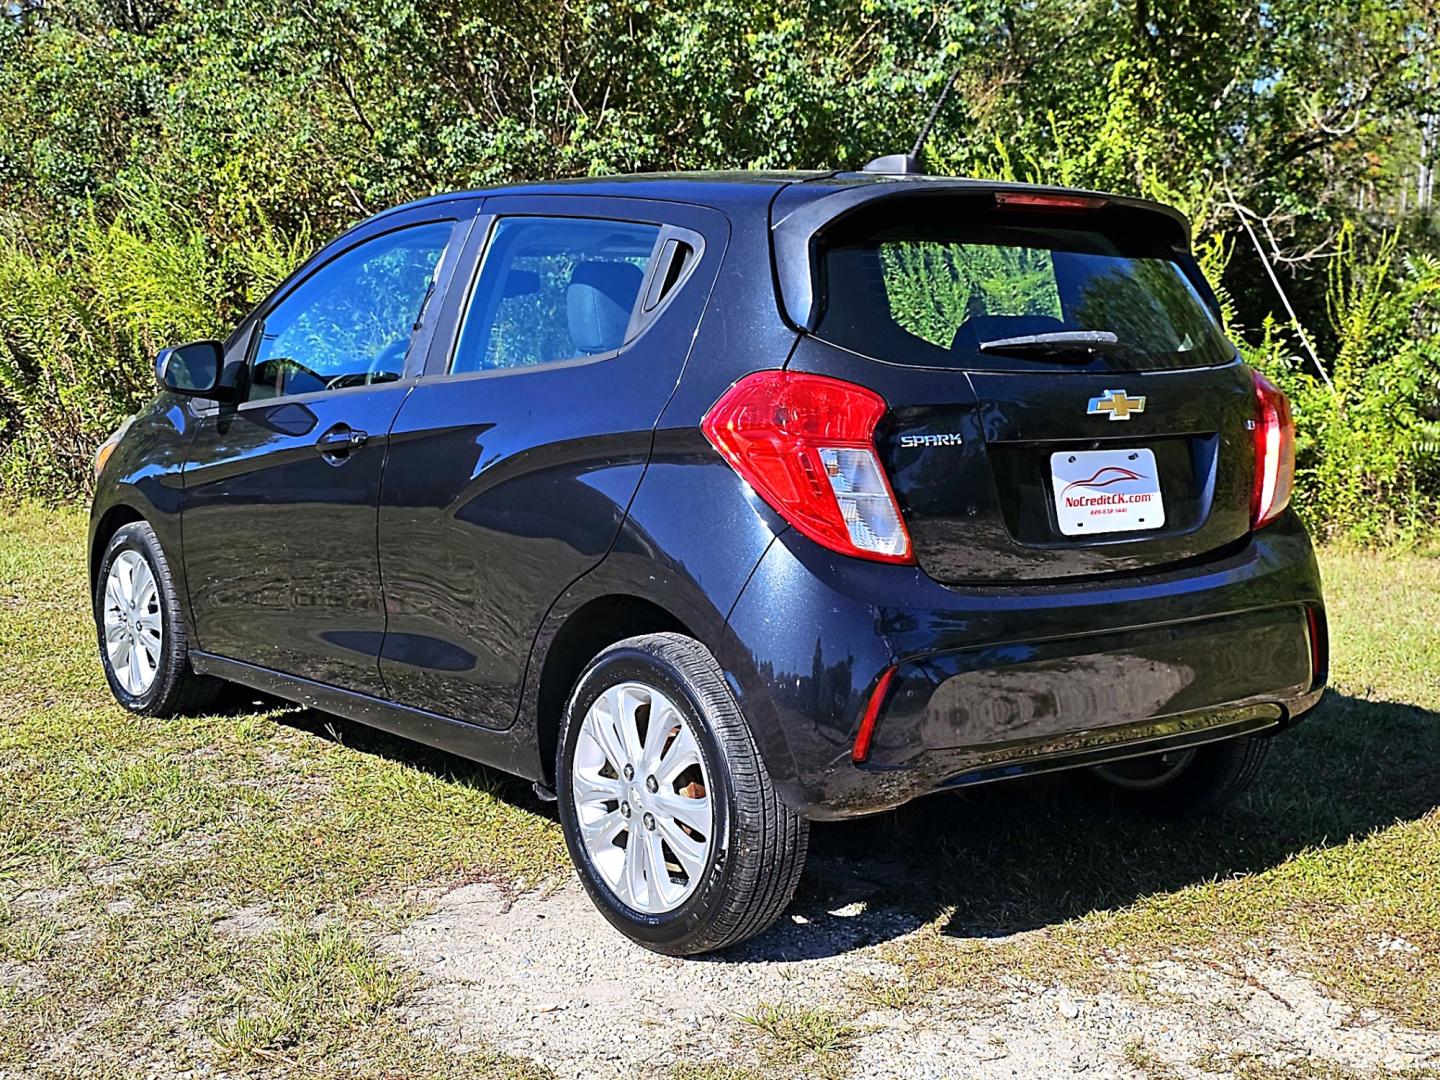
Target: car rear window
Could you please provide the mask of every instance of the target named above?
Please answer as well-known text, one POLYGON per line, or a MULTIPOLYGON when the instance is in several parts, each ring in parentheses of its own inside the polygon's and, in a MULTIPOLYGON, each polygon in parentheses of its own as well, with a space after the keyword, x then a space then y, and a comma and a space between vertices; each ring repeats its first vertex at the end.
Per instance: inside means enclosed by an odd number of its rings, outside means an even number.
MULTIPOLYGON (((822 308, 816 335, 847 348, 893 362, 989 369, 1014 367, 1016 360, 981 350, 982 343, 1030 335, 1080 331, 1113 332, 1118 344, 1106 350, 1106 365, 1136 369, 1204 366, 1227 362, 1233 355, 1213 315, 1172 250, 1137 237, 1115 236, 1082 227, 1033 222, 958 226, 941 223, 907 222, 859 231, 852 227, 824 247, 820 264, 822 308)), ((1067 357, 1038 357, 1031 352, 1020 363, 1068 361, 1067 357)))

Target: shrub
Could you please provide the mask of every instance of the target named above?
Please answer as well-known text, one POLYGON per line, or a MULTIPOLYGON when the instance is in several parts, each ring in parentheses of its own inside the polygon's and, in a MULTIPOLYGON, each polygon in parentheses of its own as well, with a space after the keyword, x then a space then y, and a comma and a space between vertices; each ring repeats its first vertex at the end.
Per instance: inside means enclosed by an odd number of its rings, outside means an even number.
POLYGON ((1298 460, 1296 506, 1321 535, 1361 542, 1412 541, 1433 530, 1440 504, 1440 259, 1422 255, 1400 257, 1397 234, 1384 235, 1369 251, 1357 242, 1353 227, 1342 228, 1336 256, 1331 261, 1326 299, 1330 331, 1336 343, 1326 380, 1295 339, 1293 331, 1269 317, 1255 339, 1235 334, 1245 359, 1275 379, 1290 395, 1296 415, 1298 460))
MULTIPOLYGON (((151 359, 166 344, 223 334, 309 252, 313 242, 307 227, 286 237, 253 210, 243 239, 216 245, 186 213, 142 192, 130 192, 120 215, 105 223, 92 211, 75 223, 68 243, 56 255, 28 242, 15 221, 0 220, 0 423, 0 491, 53 500, 81 497, 89 491, 91 454, 101 439, 153 394, 151 359)), ((1238 326, 1233 304, 1220 292, 1225 321, 1244 358, 1276 380, 1292 398, 1298 427, 1297 508, 1319 534, 1361 543, 1414 541, 1431 532, 1440 508, 1440 258, 1418 254, 1403 256, 1395 233, 1366 246, 1347 225, 1330 266, 1325 300, 1334 355, 1323 378, 1291 327, 1270 316, 1254 331, 1238 326)), ((1219 281, 1234 246, 1222 233, 1198 236, 1197 255, 1211 279, 1219 281)))
POLYGON ((0 456, 0 488, 10 494, 55 500, 77 497, 90 490, 90 459, 99 441, 154 393, 151 361, 164 345, 225 334, 245 310, 289 270, 309 245, 308 230, 288 240, 259 220, 251 231, 254 240, 215 249, 199 226, 153 196, 131 194, 121 215, 103 223, 92 210, 75 223, 69 242, 57 254, 27 241, 17 220, 0 221, 0 400, 4 407, 4 449, 0 456))

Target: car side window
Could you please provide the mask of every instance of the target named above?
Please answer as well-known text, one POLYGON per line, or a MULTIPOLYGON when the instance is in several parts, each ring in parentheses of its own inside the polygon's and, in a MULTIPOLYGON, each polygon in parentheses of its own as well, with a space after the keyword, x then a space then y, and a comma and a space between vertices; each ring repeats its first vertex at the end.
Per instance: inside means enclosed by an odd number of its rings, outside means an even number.
POLYGON ((360 244, 321 267, 265 316, 249 367, 248 401, 400 380, 411 335, 436 276, 440 260, 454 227, 449 221, 402 228, 360 244))
POLYGON ((513 217, 500 219, 495 226, 467 310, 450 369, 454 373, 509 369, 614 352, 623 344, 659 234, 659 226, 608 220, 571 218, 513 217))

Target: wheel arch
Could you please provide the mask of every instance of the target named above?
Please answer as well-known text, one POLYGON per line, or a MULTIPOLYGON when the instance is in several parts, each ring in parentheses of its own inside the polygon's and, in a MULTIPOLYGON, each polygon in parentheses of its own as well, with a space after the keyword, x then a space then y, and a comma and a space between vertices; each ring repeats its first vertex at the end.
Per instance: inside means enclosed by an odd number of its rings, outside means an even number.
POLYGON ((534 706, 535 735, 543 778, 553 784, 555 759, 565 706, 571 691, 586 665, 605 648, 627 638, 650 633, 673 632, 696 638, 695 633, 679 616, 651 600, 630 594, 612 593, 588 599, 561 623, 543 657, 534 706))
POLYGON ((147 520, 143 513, 135 507, 127 503, 118 503, 108 508, 97 521, 92 532, 89 556, 89 574, 90 590, 93 596, 100 564, 107 546, 114 535, 125 525, 147 520))

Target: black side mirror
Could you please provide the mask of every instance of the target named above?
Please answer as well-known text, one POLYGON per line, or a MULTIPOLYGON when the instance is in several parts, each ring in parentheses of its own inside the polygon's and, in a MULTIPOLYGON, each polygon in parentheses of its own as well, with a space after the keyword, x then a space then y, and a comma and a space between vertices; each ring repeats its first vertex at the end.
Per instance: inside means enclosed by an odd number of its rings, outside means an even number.
POLYGON ((162 388, 182 395, 219 400, 224 396, 220 381, 223 362, 223 347, 219 341, 203 340, 161 350, 156 359, 156 377, 162 388))

